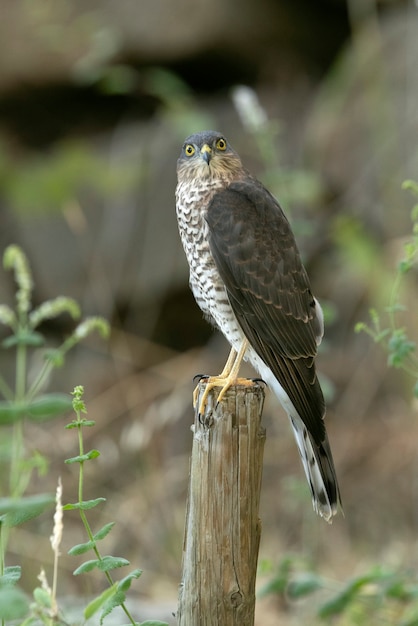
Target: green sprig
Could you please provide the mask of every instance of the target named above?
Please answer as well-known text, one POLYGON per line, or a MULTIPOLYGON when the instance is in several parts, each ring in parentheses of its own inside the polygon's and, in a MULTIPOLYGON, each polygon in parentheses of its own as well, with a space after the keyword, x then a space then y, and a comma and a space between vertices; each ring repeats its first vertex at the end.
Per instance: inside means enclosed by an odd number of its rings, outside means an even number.
MULTIPOLYGON (((361 322, 356 324, 354 332, 364 332, 383 347, 388 356, 387 362, 389 367, 401 369, 415 379, 414 396, 418 398, 418 359, 416 355, 416 342, 409 337, 408 329, 398 323, 398 315, 406 311, 407 307, 400 301, 401 288, 406 275, 417 264, 418 256, 418 203, 411 210, 412 228, 412 235, 405 243, 403 249, 404 255, 397 265, 388 305, 384 310, 387 316, 386 321, 377 310, 373 308, 369 311, 371 324, 361 322)), ((403 183, 402 188, 409 191, 418 198, 418 182, 408 180, 403 183)))
POLYGON ((84 426, 93 424, 82 417, 87 411, 83 396, 84 396, 84 387, 80 385, 75 387, 72 393, 73 397, 73 408, 77 418, 68 424, 66 428, 76 428, 78 432, 79 454, 64 461, 68 464, 79 463, 79 469, 78 502, 64 505, 63 509, 67 511, 72 510, 78 510, 88 537, 88 541, 72 547, 69 551, 69 555, 78 555, 93 551, 95 558, 85 561, 73 571, 74 575, 84 574, 96 569, 103 572, 110 587, 86 606, 84 613, 85 620, 101 610, 100 624, 102 624, 105 617, 115 608, 120 606, 133 626, 137 625, 125 604, 126 592, 134 578, 140 578, 141 570, 134 570, 118 583, 114 581, 111 574, 112 570, 129 565, 129 560, 109 555, 102 555, 98 545, 99 541, 103 540, 112 530, 114 523, 110 522, 101 528, 98 532, 93 533, 85 512, 101 504, 106 498, 97 498, 90 500, 83 500, 84 484, 84 464, 95 459, 100 455, 99 451, 94 449, 89 452, 84 452, 83 430, 84 426))

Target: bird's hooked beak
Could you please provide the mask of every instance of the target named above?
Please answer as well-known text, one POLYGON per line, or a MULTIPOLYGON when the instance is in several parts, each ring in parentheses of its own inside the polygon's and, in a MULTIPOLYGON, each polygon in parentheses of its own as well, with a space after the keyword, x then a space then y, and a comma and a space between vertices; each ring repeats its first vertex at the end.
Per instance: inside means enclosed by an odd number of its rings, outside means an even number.
POLYGON ((212 156, 212 151, 211 147, 207 144, 204 144, 201 149, 201 156, 208 166, 212 156))

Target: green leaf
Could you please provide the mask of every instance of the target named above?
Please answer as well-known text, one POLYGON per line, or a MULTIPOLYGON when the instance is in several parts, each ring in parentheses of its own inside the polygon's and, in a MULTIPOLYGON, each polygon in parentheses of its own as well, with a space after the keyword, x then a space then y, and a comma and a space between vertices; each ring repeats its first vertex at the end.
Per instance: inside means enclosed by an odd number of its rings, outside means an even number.
POLYGON ((69 503, 63 506, 63 510, 87 510, 91 509, 95 507, 102 502, 106 502, 106 498, 102 497, 91 500, 74 503, 69 503))
POLYGON ((94 536, 95 541, 97 541, 101 540, 107 536, 115 525, 115 522, 110 522, 105 525, 100 529, 98 530, 94 536))
POLYGON ((33 421, 40 421, 52 418, 69 410, 73 407, 70 396, 67 394, 54 393, 56 394, 48 394, 38 397, 29 403, 0 402, 0 423, 7 424, 12 423, 21 418, 26 416, 33 421))
POLYGON ((147 620, 145 621, 140 623, 139 626, 168 626, 170 625, 166 622, 164 622, 157 620, 147 620))
POLYGON ((116 590, 117 583, 111 586, 111 587, 104 590, 99 596, 95 598, 88 604, 84 610, 84 617, 86 620, 92 617, 105 603, 115 592, 116 590))
POLYGON ((418 183, 416 182, 412 179, 405 179, 400 187, 404 190, 408 190, 412 192, 417 195, 418 193, 418 183))
POLYGON ((416 349, 416 343, 409 340, 404 329, 400 328, 395 330, 389 340, 388 347, 390 353, 388 357, 388 364, 393 367, 397 368, 401 367, 406 357, 416 349))
POLYGON ((133 579, 137 579, 141 576, 142 572, 143 571, 139 569, 135 569, 129 574, 118 582, 118 589, 119 589, 124 592, 128 591, 131 585, 133 579))
POLYGON ((19 589, 13 586, 10 586, 0 589, 0 619, 5 620, 16 620, 25 617, 29 610, 29 602, 25 594, 19 589))
POLYGON ((100 453, 97 449, 93 449, 87 453, 64 460, 66 464, 79 463, 85 462, 86 461, 91 460, 100 456, 100 453))
POLYGON ((355 324, 354 331, 355 333, 359 333, 365 331, 367 327, 365 323, 363 322, 358 322, 355 324))
POLYGON ((115 557, 108 555, 110 556, 105 556, 100 559, 97 566, 100 570, 105 572, 114 569, 122 567, 131 564, 128 560, 121 557, 115 557))
POLYGON ((74 420, 66 425, 65 428, 68 429, 72 429, 82 427, 91 427, 95 425, 95 420, 90 420, 82 419, 80 420, 74 420))
POLYGON ((413 264, 410 260, 409 260, 403 259, 405 260, 401 260, 398 264, 398 271, 402 274, 406 274, 412 268, 413 264))
POLYGON ((19 580, 21 576, 21 566, 10 566, 5 568, 4 573, 0 578, 0 588, 1 588, 7 585, 15 585, 19 580))
POLYGON ((43 345, 45 341, 43 336, 39 333, 34 331, 23 330, 19 330, 16 334, 10 336, 3 340, 2 345, 5 349, 19 345, 25 345, 31 347, 39 347, 43 345))
POLYGON ((26 405, 12 402, 0 401, 0 424, 9 424, 13 423, 24 416, 26 411, 26 405))
POLYGON ((72 409, 72 399, 68 394, 58 393, 52 393, 50 394, 42 395, 33 400, 27 407, 27 412, 30 419, 38 421, 40 420, 49 419, 68 411, 72 409))
POLYGON ((318 590, 323 588, 323 582, 321 578, 317 575, 313 573, 308 572, 298 575, 298 577, 290 581, 287 588, 287 592, 288 596, 292 599, 298 599, 302 597, 306 596, 318 590))
POLYGON ((96 541, 89 541, 89 542, 78 544, 74 546, 68 550, 68 554, 72 556, 80 555, 85 553, 92 549, 95 545, 96 541))
POLYGON ((359 593, 364 586, 376 580, 376 574, 369 574, 350 581, 339 593, 320 607, 318 614, 321 618, 327 618, 336 615, 341 614, 359 593))
POLYGON ((96 568, 104 572, 110 571, 110 570, 122 567, 130 564, 130 561, 120 557, 106 556, 99 559, 90 560, 85 562, 76 569, 73 573, 73 575, 77 575, 88 572, 96 568))
POLYGON ((124 593, 118 590, 106 601, 103 607, 100 619, 100 624, 102 625, 105 618, 107 616, 113 611, 113 609, 118 607, 125 602, 126 597, 124 593))
POLYGON ((25 522, 38 516, 55 503, 55 494, 38 494, 36 495, 23 497, 17 500, 12 498, 0 498, 0 515, 4 517, 4 523, 10 527, 16 526, 25 522))
POLYGON ((79 566, 75 571, 74 569, 73 575, 76 576, 82 573, 86 573, 91 571, 95 568, 98 567, 99 559, 93 559, 95 560, 90 560, 85 562, 79 566))
POLYGON ((52 600, 50 592, 42 588, 38 587, 34 589, 33 594, 35 600, 38 606, 45 608, 50 609, 52 605, 52 600))
POLYGON ((273 593, 277 594, 281 594, 285 593, 288 585, 291 572, 293 564, 293 559, 290 557, 285 557, 281 562, 279 566, 277 574, 260 590, 260 597, 273 593))

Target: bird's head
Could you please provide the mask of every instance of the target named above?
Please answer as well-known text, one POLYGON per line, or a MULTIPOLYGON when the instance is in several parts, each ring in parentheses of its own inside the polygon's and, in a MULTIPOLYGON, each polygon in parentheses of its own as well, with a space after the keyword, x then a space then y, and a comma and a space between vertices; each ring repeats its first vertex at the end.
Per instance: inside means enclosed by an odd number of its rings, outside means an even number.
POLYGON ((202 179, 222 179, 227 180, 231 179, 241 172, 243 168, 241 161, 237 153, 233 149, 225 137, 221 133, 214 131, 202 131, 189 136, 184 142, 180 156, 177 163, 177 171, 179 180, 199 178, 202 179))

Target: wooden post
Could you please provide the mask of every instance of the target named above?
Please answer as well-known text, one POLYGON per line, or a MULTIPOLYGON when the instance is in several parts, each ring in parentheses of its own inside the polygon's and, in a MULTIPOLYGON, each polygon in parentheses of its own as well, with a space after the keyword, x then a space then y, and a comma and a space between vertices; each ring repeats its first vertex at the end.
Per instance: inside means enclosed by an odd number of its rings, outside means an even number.
MULTIPOLYGON (((215 402, 220 390, 216 389, 209 394, 205 415, 200 421, 195 415, 193 445, 190 469, 189 490, 183 551, 183 567, 177 617, 179 626, 253 626, 255 606, 255 584, 261 524, 258 514, 260 497, 265 430, 260 424, 264 399, 264 390, 259 384, 248 386, 233 386, 228 391, 217 408, 215 402)), ((199 400, 205 388, 205 381, 199 383, 199 400)))

